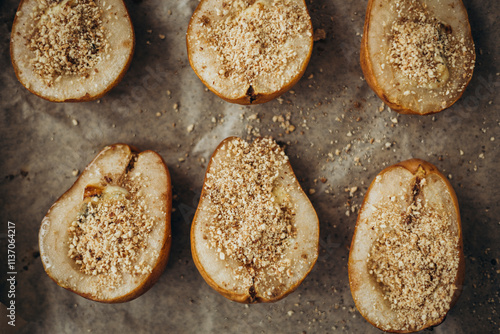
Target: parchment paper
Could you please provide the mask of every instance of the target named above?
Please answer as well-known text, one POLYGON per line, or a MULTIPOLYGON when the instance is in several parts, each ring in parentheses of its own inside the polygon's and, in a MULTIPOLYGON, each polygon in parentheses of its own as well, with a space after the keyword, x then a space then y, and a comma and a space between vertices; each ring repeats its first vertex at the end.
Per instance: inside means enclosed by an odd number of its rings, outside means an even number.
MULTIPOLYGON (((358 210, 368 186, 376 174, 385 167, 412 157, 422 158, 436 165, 449 178, 457 193, 461 209, 467 270, 463 294, 436 333, 499 333, 500 182, 498 177, 500 132, 499 93, 499 1, 465 0, 477 49, 477 66, 470 85, 461 100, 449 110, 430 117, 404 116, 385 108, 364 81, 359 62, 359 49, 367 1, 307 0, 315 29, 325 29, 326 38, 315 43, 312 59, 304 76, 291 92, 267 104, 247 107, 226 103, 207 90, 188 65, 185 43, 185 31, 197 1, 168 0, 126 1, 137 35, 136 51, 131 67, 120 84, 99 101, 74 104, 47 102, 31 94, 16 80, 9 56, 9 36, 18 0, 0 1, 0 148, 0 241, 1 303, 7 303, 7 221, 15 222, 17 259, 16 330, 25 333, 222 333, 322 333, 327 332, 378 333, 356 310, 348 286, 347 257, 358 210), (321 252, 316 266, 297 291, 278 303, 262 305, 243 305, 228 301, 210 288, 198 273, 191 258, 189 238, 190 225, 201 188, 208 159, 219 142, 230 134, 252 139, 256 135, 271 135, 284 144, 295 172, 317 211, 321 226, 321 252), (38 228, 47 210, 75 181, 74 170, 82 171, 100 149, 119 141, 159 152, 167 162, 174 186, 173 241, 169 263, 158 283, 142 297, 125 304, 107 305, 89 301, 59 287, 44 273, 38 252, 38 228), (286 115, 296 130, 287 133, 286 115)), ((3 315, 0 319, 0 332, 7 330, 3 315)))

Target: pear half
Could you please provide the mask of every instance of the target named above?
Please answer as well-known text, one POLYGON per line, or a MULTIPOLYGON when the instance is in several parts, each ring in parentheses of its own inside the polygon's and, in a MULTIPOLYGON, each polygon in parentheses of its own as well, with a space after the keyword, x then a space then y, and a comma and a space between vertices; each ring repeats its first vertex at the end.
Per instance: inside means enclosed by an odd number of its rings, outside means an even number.
POLYGON ((270 101, 290 89, 301 77, 304 73, 312 53, 313 39, 312 23, 304 0, 239 0, 235 1, 201 0, 191 18, 187 32, 187 50, 191 66, 203 83, 214 93, 228 102, 243 104, 256 104, 270 101))
POLYGON ((375 92, 391 109, 404 114, 429 114, 438 112, 451 106, 460 98, 472 77, 475 61, 475 52, 467 12, 461 0, 370 0, 368 4, 360 53, 361 65, 366 81, 375 92))
POLYGON ((46 272, 58 285, 91 300, 108 303, 124 302, 136 298, 148 290, 159 278, 167 263, 171 242, 170 216, 171 212, 171 184, 169 172, 163 160, 157 153, 150 151, 137 152, 127 145, 117 144, 105 147, 85 169, 72 187, 54 203, 42 221, 39 236, 39 245, 42 262, 46 272))
POLYGON ((282 149, 270 138, 258 138, 251 144, 237 137, 231 137, 224 140, 216 149, 209 163, 199 204, 191 227, 191 250, 195 264, 206 282, 214 289, 230 300, 244 303, 273 302, 284 297, 296 289, 312 269, 317 259, 319 244, 319 222, 315 211, 307 196, 303 192, 282 149))
POLYGON ((31 92, 47 100, 55 102, 73 102, 94 100, 103 96, 121 80, 130 64, 135 46, 135 37, 132 24, 126 7, 122 0, 21 0, 13 24, 10 45, 11 60, 18 80, 31 92))
POLYGON ((410 333, 440 324, 461 293, 464 276, 464 260, 462 236, 459 208, 455 192, 446 178, 431 164, 422 160, 411 159, 386 168, 378 174, 368 189, 358 217, 350 251, 348 267, 350 288, 355 303, 362 316, 373 325, 384 331, 402 333, 410 333))

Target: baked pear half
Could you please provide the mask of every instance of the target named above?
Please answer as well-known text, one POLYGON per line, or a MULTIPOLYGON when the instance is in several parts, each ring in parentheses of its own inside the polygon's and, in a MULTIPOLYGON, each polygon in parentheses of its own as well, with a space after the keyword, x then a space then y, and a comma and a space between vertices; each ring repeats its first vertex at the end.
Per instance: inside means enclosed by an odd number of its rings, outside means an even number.
POLYGON ((153 151, 138 152, 123 143, 105 147, 85 169, 72 187, 54 203, 42 221, 39 236, 39 245, 41 257, 45 271, 58 285, 91 300, 108 303, 124 302, 136 298, 148 290, 159 278, 167 263, 171 242, 171 182, 169 172, 162 158, 153 151))
POLYGON ((233 1, 201 0, 190 21, 187 33, 187 50, 190 63, 196 74, 211 91, 226 101, 245 105, 262 103, 272 100, 290 89, 303 75, 311 56, 313 44, 313 33, 311 20, 304 0, 237 0, 233 1))
POLYGON ((475 49, 471 33, 467 12, 461 0, 370 0, 368 4, 360 53, 361 65, 366 81, 375 92, 391 109, 404 114, 430 114, 439 112, 449 107, 459 99, 467 86, 472 76, 475 62, 475 49))
POLYGON ((68 102, 89 101, 102 97, 122 79, 131 61, 135 44, 135 37, 132 24, 126 6, 122 0, 21 0, 13 24, 10 45, 11 60, 18 80, 31 92, 47 100, 57 102, 68 102))
POLYGON ((430 163, 417 159, 410 159, 387 168, 377 175, 368 190, 358 217, 350 251, 348 266, 350 289, 357 308, 363 317, 374 326, 388 332, 405 333, 416 332, 441 323, 450 309, 455 304, 462 290, 464 275, 464 259, 460 215, 456 195, 448 180, 430 163))
POLYGON ((228 299, 243 303, 274 302, 284 297, 296 289, 312 269, 318 257, 319 241, 319 222, 315 210, 296 179, 287 157, 275 141, 270 138, 258 138, 251 144, 237 137, 231 137, 224 140, 216 149, 209 163, 198 207, 191 227, 191 249, 194 261, 202 276, 209 285, 228 299))

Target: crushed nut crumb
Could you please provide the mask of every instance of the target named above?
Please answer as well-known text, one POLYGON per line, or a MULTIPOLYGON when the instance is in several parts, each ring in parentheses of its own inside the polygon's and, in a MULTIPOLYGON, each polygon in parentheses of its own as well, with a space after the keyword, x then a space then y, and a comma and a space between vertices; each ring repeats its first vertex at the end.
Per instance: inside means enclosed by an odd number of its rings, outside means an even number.
POLYGON ((127 175, 119 185, 110 185, 100 186, 90 185, 85 188, 84 203, 76 218, 69 227, 68 256, 73 259, 81 272, 87 275, 98 276, 100 287, 115 289, 122 281, 124 274, 140 275, 149 273, 153 270, 150 265, 138 261, 140 254, 147 248, 147 238, 156 223, 155 219, 149 215, 144 195, 139 189, 138 185, 144 182, 144 176, 138 175, 131 176, 127 175))
MULTIPOLYGON (((447 24, 440 22, 429 13, 426 7, 416 0, 397 0, 392 7, 399 17, 391 26, 389 50, 387 61, 412 83, 419 87, 431 89, 442 87, 449 81, 451 69, 457 68, 460 63, 465 59, 467 54, 473 54, 475 50, 468 50, 463 39, 459 40, 452 34, 452 28, 447 24)), ((446 95, 451 94, 449 89, 442 93, 446 95)), ((414 94, 414 92, 407 91, 404 95, 414 94)), ((468 70, 465 75, 473 75, 468 70)))
POLYGON ((63 75, 78 75, 84 78, 88 77, 93 73, 92 69, 110 49, 105 33, 102 18, 102 10, 93 0, 42 0, 33 12, 34 26, 32 33, 26 40, 33 54, 31 61, 35 71, 49 87, 60 80, 63 75))
POLYGON ((289 267, 290 261, 283 258, 285 251, 296 234, 294 218, 295 212, 288 195, 275 187, 281 167, 289 160, 282 150, 272 138, 260 138, 250 144, 240 139, 227 142, 223 148, 227 157, 224 163, 212 164, 213 168, 207 176, 204 190, 210 203, 212 218, 207 227, 207 238, 210 247, 216 250, 221 260, 228 258, 238 262, 239 266, 235 271, 235 275, 246 273, 250 274, 254 284, 261 280, 260 271, 265 270, 267 275, 276 276, 284 274, 291 276, 293 272, 289 267))
POLYGON ((384 293, 384 297, 390 304, 391 308, 395 313, 401 330, 411 330, 419 328, 431 320, 437 320, 446 314, 449 309, 453 294, 457 288, 454 284, 459 264, 458 236, 451 232, 452 217, 442 204, 429 203, 420 190, 425 186, 425 178, 420 180, 416 177, 413 199, 405 214, 401 215, 402 209, 399 203, 392 199, 383 200, 377 207, 377 213, 374 217, 373 228, 380 235, 372 246, 367 262, 367 268, 369 272, 382 286, 384 293))
POLYGON ((281 77, 290 66, 301 66, 301 64, 292 64, 298 55, 293 45, 290 41, 300 36, 312 37, 310 19, 306 9, 289 0, 262 1, 248 0, 237 0, 225 3, 224 10, 219 12, 215 20, 204 15, 200 17, 197 23, 204 28, 203 33, 196 36, 194 41, 197 48, 201 51, 207 46, 216 52, 218 61, 220 65, 218 76, 236 83, 245 82, 252 85, 257 77, 262 73, 272 74, 276 77, 281 77))

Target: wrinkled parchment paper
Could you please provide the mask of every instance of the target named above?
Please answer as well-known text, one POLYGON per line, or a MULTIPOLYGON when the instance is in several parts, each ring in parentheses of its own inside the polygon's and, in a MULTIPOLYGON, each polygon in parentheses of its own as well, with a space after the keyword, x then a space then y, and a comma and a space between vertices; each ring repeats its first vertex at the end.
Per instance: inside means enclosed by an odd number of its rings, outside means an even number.
MULTIPOLYGON (((198 1, 170 0, 126 1, 137 35, 136 51, 131 67, 121 83, 99 101, 74 104, 47 102, 31 94, 16 80, 9 56, 9 36, 18 0, 0 1, 0 109, 0 223, 1 303, 7 303, 6 265, 7 221, 15 222, 17 259, 16 330, 25 333, 160 333, 258 333, 321 333, 325 332, 378 333, 355 309, 348 285, 347 258, 358 210, 368 186, 376 174, 385 167, 411 157, 422 158, 434 164, 449 178, 457 193, 461 208, 467 271, 463 294, 444 322, 436 331, 440 333, 497 333, 499 325, 500 189, 497 172, 500 165, 499 58, 500 35, 496 22, 500 9, 498 0, 466 0, 478 56, 474 76, 462 99, 448 110, 434 116, 422 117, 400 115, 386 108, 365 83, 359 64, 359 49, 367 1, 317 0, 307 2, 315 28, 326 31, 326 38, 316 42, 308 69, 298 84, 281 98, 263 105, 244 107, 224 102, 206 89, 188 65, 185 43, 185 30, 198 1), (242 305, 226 300, 206 284, 193 264, 190 251, 189 232, 208 160, 219 142, 230 134, 252 139, 255 135, 272 135, 285 146, 296 174, 317 211, 321 226, 320 255, 316 266, 296 292, 279 302, 267 305, 242 305), (45 274, 39 257, 37 236, 41 220, 53 202, 72 185, 77 176, 103 146, 122 142, 159 152, 168 163, 174 188, 173 240, 169 263, 158 283, 142 297, 125 304, 107 305, 89 301, 59 287, 45 274)), ((4 332, 6 319, 2 315, 0 332, 4 332)))

